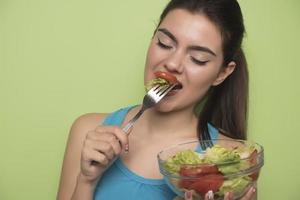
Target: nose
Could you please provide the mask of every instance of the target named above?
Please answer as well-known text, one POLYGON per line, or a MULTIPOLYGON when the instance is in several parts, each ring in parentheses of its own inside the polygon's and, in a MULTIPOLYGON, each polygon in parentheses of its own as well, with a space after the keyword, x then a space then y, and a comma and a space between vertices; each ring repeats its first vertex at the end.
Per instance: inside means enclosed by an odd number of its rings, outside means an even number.
POLYGON ((182 73, 184 69, 183 66, 184 55, 180 52, 178 51, 174 51, 165 59, 164 66, 168 71, 175 73, 182 73))

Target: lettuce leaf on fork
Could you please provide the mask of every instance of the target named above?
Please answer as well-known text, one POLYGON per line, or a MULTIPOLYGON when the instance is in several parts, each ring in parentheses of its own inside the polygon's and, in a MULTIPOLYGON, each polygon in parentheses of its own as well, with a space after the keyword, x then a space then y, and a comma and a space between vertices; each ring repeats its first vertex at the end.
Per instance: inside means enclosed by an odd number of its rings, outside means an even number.
POLYGON ((166 80, 162 78, 157 78, 153 79, 147 83, 145 87, 146 91, 148 91, 152 88, 157 85, 161 86, 165 85, 169 85, 169 82, 166 80))

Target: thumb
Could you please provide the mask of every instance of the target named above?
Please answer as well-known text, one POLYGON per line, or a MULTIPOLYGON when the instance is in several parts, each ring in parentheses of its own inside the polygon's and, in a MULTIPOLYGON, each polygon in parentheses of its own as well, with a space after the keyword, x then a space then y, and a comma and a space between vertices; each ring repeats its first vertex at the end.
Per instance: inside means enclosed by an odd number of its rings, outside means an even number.
POLYGON ((214 194, 212 190, 211 190, 207 192, 205 196, 205 200, 214 200, 214 194))
POLYGON ((184 200, 193 200, 192 191, 186 191, 184 194, 184 200))

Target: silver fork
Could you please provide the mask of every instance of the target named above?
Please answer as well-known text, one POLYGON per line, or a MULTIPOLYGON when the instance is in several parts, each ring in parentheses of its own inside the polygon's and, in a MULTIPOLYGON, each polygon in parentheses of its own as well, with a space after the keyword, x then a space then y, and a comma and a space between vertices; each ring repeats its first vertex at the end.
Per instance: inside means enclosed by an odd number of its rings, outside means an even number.
POLYGON ((127 134, 128 134, 130 129, 138 118, 142 115, 145 110, 153 106, 159 102, 170 90, 172 90, 176 84, 172 84, 172 85, 159 86, 155 86, 147 92, 143 99, 143 103, 142 107, 136 115, 126 124, 122 130, 127 134))

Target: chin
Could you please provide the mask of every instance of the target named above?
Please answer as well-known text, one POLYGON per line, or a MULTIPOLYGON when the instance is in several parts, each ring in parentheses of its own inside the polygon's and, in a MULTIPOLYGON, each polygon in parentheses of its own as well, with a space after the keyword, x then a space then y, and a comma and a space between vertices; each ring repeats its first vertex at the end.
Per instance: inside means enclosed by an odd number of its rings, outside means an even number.
POLYGON ((163 113, 166 113, 175 112, 183 109, 181 105, 175 104, 175 102, 166 101, 162 101, 159 103, 154 107, 156 111, 163 113))
POLYGON ((168 100, 163 100, 157 104, 155 105, 154 109, 157 111, 162 113, 175 112, 186 110, 193 110, 195 104, 191 102, 184 102, 179 103, 179 101, 175 101, 170 99, 168 100))
POLYGON ((162 101, 163 102, 161 102, 156 105, 155 106, 154 108, 156 111, 165 113, 170 112, 176 110, 176 107, 170 103, 162 101))

